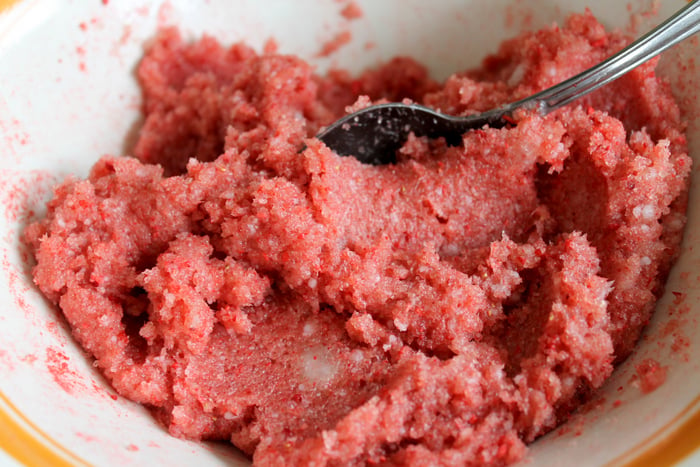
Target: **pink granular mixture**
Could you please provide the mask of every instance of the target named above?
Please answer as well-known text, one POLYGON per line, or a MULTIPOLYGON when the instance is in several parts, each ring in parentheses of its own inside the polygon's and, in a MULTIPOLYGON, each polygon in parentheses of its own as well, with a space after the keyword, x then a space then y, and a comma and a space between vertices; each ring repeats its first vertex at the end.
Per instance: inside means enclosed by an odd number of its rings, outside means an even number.
POLYGON ((523 113, 510 128, 471 131, 458 148, 413 136, 401 150, 395 166, 367 166, 350 157, 339 157, 312 137, 364 95, 373 101, 411 99, 455 115, 484 110, 530 95, 604 59, 627 42, 619 33, 608 34, 590 14, 572 16, 562 28, 554 27, 509 40, 477 70, 457 73, 441 84, 430 79, 424 67, 408 58, 397 58, 356 78, 340 70, 321 77, 299 58, 271 54, 259 55, 241 43, 226 49, 209 37, 187 45, 173 29, 160 33, 137 70, 143 88, 145 121, 131 157, 103 157, 85 180, 69 180, 57 187, 46 217, 25 231, 37 259, 33 277, 45 295, 60 307, 79 341, 120 394, 146 405, 174 436, 230 440, 260 465, 332 465, 389 464, 506 465, 524 457, 527 444, 565 420, 612 373, 614 364, 628 356, 653 310, 682 238, 690 165, 681 120, 667 84, 654 74, 655 61, 642 66, 600 91, 545 118, 523 113))

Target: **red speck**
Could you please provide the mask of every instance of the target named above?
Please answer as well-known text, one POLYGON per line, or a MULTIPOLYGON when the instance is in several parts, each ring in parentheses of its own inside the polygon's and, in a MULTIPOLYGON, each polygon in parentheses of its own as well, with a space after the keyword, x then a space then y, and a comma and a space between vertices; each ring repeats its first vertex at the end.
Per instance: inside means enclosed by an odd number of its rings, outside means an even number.
POLYGON ((79 25, 80 29, 84 31, 88 30, 87 29, 87 24, 85 22, 81 22, 79 25))
POLYGON ((6 365, 11 366, 11 364, 8 357, 7 356, 7 352, 3 350, 0 350, 0 362, 1 360, 3 364, 8 364, 6 365))
POLYGON ((645 394, 652 392, 664 383, 666 379, 667 369, 666 367, 662 367, 656 360, 649 358, 644 360, 636 366, 637 374, 639 379, 641 392, 645 394))
MULTIPOLYGON (((125 448, 129 451, 135 452, 139 450, 138 446, 137 446, 133 444, 130 444, 125 448)), ((107 0, 102 0, 105 1, 107 0)))
POLYGON ((110 394, 110 398, 115 401, 118 400, 118 396, 113 394, 110 394))
POLYGON ((274 38, 270 38, 265 42, 263 50, 265 54, 273 54, 277 52, 279 48, 279 44, 274 38))
POLYGON ((80 71, 84 72, 88 71, 87 70, 85 62, 80 61, 79 66, 80 71))
POLYGON ((673 343, 671 349, 674 353, 682 355, 684 361, 688 361, 688 357, 687 353, 683 353, 683 350, 687 350, 690 345, 690 339, 679 331, 678 333, 673 334, 673 343))
POLYGON ((107 5, 109 4, 109 0, 102 0, 102 4, 106 6, 107 5))
POLYGON ((80 382, 78 374, 69 367, 69 357, 59 349, 52 347, 48 347, 46 350, 46 365, 49 372, 57 384, 65 391, 72 394, 76 389, 80 387, 80 382))
POLYGON ((616 408, 622 405, 622 401, 618 399, 613 402, 612 406, 616 408))
POLYGON ((674 296, 675 297, 673 303, 676 305, 680 304, 686 297, 686 294, 676 291, 672 291, 672 293, 674 296))
POLYGON ((35 363, 38 359, 35 354, 28 354, 21 358, 21 360, 29 364, 31 364, 35 363))
POLYGON ((173 6, 170 1, 165 1, 159 7, 157 16, 158 20, 158 24, 160 27, 164 27, 171 23, 173 18, 173 6))
POLYGON ((360 18, 363 16, 363 12, 361 8, 354 2, 350 2, 345 6, 341 12, 342 16, 349 20, 352 20, 360 18))
POLYGON ((97 441, 97 438, 91 435, 80 432, 75 432, 76 436, 88 442, 92 442, 97 441))
POLYGON ((340 32, 332 39, 324 43, 318 55, 318 56, 325 57, 330 55, 335 52, 343 46, 347 44, 351 41, 352 37, 351 32, 346 30, 340 32))

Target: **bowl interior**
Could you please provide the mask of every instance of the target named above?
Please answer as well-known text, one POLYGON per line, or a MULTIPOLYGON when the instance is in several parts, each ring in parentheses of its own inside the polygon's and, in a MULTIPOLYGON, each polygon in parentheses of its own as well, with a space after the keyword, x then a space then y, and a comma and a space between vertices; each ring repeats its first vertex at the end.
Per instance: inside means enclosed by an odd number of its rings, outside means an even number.
MULTIPOLYGON (((28 254, 18 241, 25 224, 40 215, 53 185, 69 175, 83 177, 101 154, 122 154, 139 123, 140 94, 133 73, 144 46, 160 26, 175 24, 191 39, 207 33, 226 43, 243 40, 259 50, 273 37, 281 52, 298 54, 316 64, 319 72, 338 66, 355 72, 397 55, 409 55, 428 65, 435 77, 443 79, 452 72, 473 67, 503 39, 521 31, 546 25, 582 8, 578 1, 445 0, 431 3, 415 0, 356 1, 364 14, 352 21, 339 13, 350 2, 313 0, 257 2, 253 0, 167 1, 72 2, 24 0, 0 15, 0 223, 0 248, 2 252, 0 325, 3 329, 0 356, 0 410, 8 416, 14 430, 28 434, 61 462, 132 465, 154 462, 165 465, 247 465, 246 459, 226 445, 188 442, 170 437, 141 407, 117 396, 74 342, 64 321, 31 284, 28 254), (327 57, 318 56, 322 46, 348 31, 352 40, 327 57)), ((566 425, 533 444, 530 456, 535 465, 567 465, 570 459, 584 459, 592 465, 637 459, 650 445, 682 427, 700 405, 700 370, 691 356, 700 353, 699 306, 700 257, 694 248, 700 228, 699 191, 693 188, 683 250, 655 316, 635 354, 616 371, 597 399, 566 425), (667 382, 650 394, 642 394, 635 378, 635 365, 651 356, 667 368, 667 382)), ((700 72, 695 64, 700 57, 700 44, 693 38, 666 54, 659 68, 671 82, 689 125, 690 154, 700 163, 700 72)), ((686 3, 681 0, 657 3, 592 0, 586 3, 605 25, 624 29, 636 35, 686 3)), ((698 185, 697 170, 693 170, 693 184, 698 185)))

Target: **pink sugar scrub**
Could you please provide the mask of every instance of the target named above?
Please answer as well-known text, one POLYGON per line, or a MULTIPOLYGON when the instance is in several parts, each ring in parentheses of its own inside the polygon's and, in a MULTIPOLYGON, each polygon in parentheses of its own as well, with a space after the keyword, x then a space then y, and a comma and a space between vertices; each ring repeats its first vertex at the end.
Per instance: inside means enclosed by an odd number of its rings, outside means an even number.
POLYGON ((684 225, 690 165, 682 121, 668 85, 655 74, 655 62, 647 63, 602 90, 545 118, 525 113, 510 128, 469 131, 458 148, 412 136, 401 150, 396 165, 370 166, 336 155, 312 137, 321 127, 342 116, 352 103, 410 99, 455 115, 481 111, 530 95, 598 62, 628 42, 621 34, 607 33, 591 14, 572 15, 564 26, 528 33, 507 41, 477 69, 455 74, 441 84, 431 79, 423 66, 408 58, 397 58, 355 77, 338 69, 321 77, 303 60, 270 52, 260 55, 241 43, 226 48, 211 38, 184 44, 176 30, 164 30, 152 44, 138 68, 145 119, 131 157, 102 157, 85 180, 70 179, 57 187, 45 218, 27 228, 25 237, 36 259, 33 275, 38 288, 64 313, 74 336, 119 393, 148 407, 175 437, 230 441, 260 465, 338 465, 389 464, 506 465, 523 458, 528 443, 559 425, 609 377, 615 365, 628 356, 649 319, 679 247, 684 225))

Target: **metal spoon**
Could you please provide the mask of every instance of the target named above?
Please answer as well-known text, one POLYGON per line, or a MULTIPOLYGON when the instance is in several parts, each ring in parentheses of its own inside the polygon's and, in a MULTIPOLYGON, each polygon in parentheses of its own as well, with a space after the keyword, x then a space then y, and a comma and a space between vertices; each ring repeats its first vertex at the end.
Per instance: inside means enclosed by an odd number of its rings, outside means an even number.
POLYGON ((557 85, 526 98, 487 112, 465 117, 448 116, 421 105, 396 103, 374 105, 343 117, 326 128, 316 137, 341 156, 353 156, 365 163, 378 165, 396 162, 395 153, 406 140, 410 131, 419 136, 427 136, 431 138, 444 137, 448 145, 458 145, 462 140, 462 135, 469 130, 486 126, 503 127, 517 109, 532 110, 544 115, 581 97, 616 79, 667 49, 691 36, 700 30, 700 0, 694 0, 661 24, 622 50, 599 64, 557 85))

